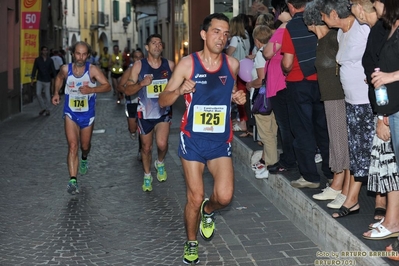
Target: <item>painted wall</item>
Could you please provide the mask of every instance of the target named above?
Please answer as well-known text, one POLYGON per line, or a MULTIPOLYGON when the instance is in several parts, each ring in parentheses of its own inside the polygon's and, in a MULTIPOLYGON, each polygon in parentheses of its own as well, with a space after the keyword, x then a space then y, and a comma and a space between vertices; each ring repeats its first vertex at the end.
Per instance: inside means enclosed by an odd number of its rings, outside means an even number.
POLYGON ((65 17, 63 23, 64 30, 64 34, 63 47, 66 52, 66 60, 68 63, 72 62, 72 58, 69 49, 75 42, 80 41, 80 33, 79 24, 80 20, 79 11, 80 6, 79 4, 79 0, 64 0, 64 15, 65 17))
POLYGON ((20 112, 22 107, 21 96, 20 73, 20 56, 18 47, 20 47, 20 1, 10 0, 2 0, 0 6, 0 25, 2 28, 2 36, 0 39, 0 84, 2 84, 0 87, 0 122, 11 116, 20 112))

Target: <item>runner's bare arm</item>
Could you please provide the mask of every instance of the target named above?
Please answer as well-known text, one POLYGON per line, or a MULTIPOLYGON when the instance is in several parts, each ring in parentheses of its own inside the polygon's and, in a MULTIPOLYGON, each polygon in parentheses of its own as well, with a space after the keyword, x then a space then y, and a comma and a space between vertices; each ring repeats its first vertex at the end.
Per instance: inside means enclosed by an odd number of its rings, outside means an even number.
POLYGON ((149 85, 150 84, 152 80, 150 76, 146 76, 143 80, 139 81, 138 80, 140 71, 142 66, 141 61, 136 61, 130 71, 130 75, 127 83, 124 90, 125 95, 129 96, 135 94, 141 89, 145 86, 149 85))
POLYGON ((117 86, 117 90, 122 93, 125 93, 125 89, 128 85, 133 83, 131 79, 130 78, 131 71, 132 67, 130 67, 126 70, 125 70, 117 86))
POLYGON ((195 82, 189 79, 191 74, 192 68, 192 61, 191 57, 183 57, 180 61, 176 66, 173 73, 171 78, 168 83, 165 89, 159 96, 158 102, 161 107, 170 106, 177 100, 179 96, 188 93, 195 91, 195 82))
POLYGON ((90 67, 89 71, 90 75, 93 80, 97 81, 98 86, 91 88, 85 88, 82 92, 82 89, 80 89, 81 93, 85 94, 92 93, 98 93, 107 92, 111 90, 111 86, 107 79, 101 70, 101 69, 94 65, 90 65, 90 67))
POLYGON ((58 105, 59 103, 59 92, 63 84, 63 81, 67 78, 68 66, 69 65, 62 65, 59 72, 55 79, 54 86, 52 101, 52 102, 54 105, 58 105))

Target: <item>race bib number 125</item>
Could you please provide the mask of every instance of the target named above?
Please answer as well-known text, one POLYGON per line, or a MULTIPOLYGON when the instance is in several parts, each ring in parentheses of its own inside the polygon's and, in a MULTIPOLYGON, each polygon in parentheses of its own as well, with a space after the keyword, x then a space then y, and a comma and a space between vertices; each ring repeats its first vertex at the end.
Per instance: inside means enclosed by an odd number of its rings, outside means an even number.
POLYGON ((193 132, 212 133, 221 133, 225 132, 227 106, 223 105, 195 105, 193 109, 194 111, 193 132))

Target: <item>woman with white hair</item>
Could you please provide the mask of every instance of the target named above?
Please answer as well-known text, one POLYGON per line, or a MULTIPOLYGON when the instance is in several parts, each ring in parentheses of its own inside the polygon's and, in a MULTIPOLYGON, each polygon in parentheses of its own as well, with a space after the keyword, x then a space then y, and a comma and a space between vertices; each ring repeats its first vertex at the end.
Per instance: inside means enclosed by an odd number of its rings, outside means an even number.
POLYGON ((350 167, 351 174, 350 176, 349 191, 344 203, 338 211, 332 214, 335 219, 359 212, 360 208, 358 201, 359 194, 362 183, 367 181, 370 164, 372 140, 375 133, 374 128, 374 118, 368 95, 368 86, 364 81, 366 77, 364 73, 364 69, 362 65, 362 57, 366 48, 366 44, 370 29, 367 25, 361 25, 350 12, 347 0, 319 0, 321 9, 322 19, 330 28, 338 28, 337 41, 338 39, 339 47, 336 57, 337 67, 345 95, 345 100, 347 119, 347 125, 349 149, 350 167))
POLYGON ((317 0, 307 3, 303 17, 305 23, 310 31, 314 32, 318 38, 318 42, 315 65, 318 75, 318 80, 321 96, 321 100, 324 101, 329 137, 329 166, 334 174, 332 183, 324 189, 321 193, 313 195, 313 198, 317 200, 334 200, 327 205, 330 208, 339 209, 342 205, 348 193, 350 172, 349 174, 349 161, 348 140, 344 94, 340 80, 339 72, 336 68, 336 55, 338 51, 337 30, 329 28, 322 20, 319 3, 317 0), (344 185, 345 180, 347 181, 344 185))

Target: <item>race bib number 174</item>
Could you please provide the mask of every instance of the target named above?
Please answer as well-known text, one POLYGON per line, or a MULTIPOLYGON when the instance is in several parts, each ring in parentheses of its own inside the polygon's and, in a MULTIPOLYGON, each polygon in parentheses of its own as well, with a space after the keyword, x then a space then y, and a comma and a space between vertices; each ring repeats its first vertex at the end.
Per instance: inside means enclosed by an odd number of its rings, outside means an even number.
POLYGON ((70 109, 74 112, 84 112, 88 111, 88 96, 86 95, 79 95, 81 96, 73 95, 69 95, 69 104, 68 102, 70 109))

